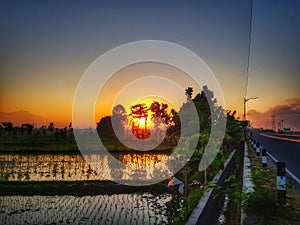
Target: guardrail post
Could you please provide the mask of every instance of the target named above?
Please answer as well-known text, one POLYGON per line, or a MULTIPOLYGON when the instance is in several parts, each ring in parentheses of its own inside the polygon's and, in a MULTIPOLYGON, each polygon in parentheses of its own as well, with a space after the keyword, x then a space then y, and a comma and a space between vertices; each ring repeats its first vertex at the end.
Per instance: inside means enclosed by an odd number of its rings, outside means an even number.
POLYGON ((260 157, 260 153, 261 149, 260 150, 260 145, 258 142, 256 145, 256 156, 259 157, 260 157))
POLYGON ((255 151, 256 145, 256 140, 253 140, 252 147, 255 151))
POLYGON ((263 148, 262 151, 262 167, 267 167, 267 152, 265 148, 263 148))
POLYGON ((277 162, 277 199, 278 203, 283 205, 286 204, 286 173, 285 162, 277 162))

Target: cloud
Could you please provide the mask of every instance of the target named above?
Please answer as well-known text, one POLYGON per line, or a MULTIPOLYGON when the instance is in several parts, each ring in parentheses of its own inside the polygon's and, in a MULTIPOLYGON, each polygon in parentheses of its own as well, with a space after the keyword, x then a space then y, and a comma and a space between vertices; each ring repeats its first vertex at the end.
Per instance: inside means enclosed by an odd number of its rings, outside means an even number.
POLYGON ((267 111, 263 112, 259 112, 255 110, 249 110, 247 113, 248 117, 251 122, 253 127, 262 127, 266 129, 271 129, 272 127, 272 115, 274 115, 275 121, 275 125, 276 131, 279 127, 278 123, 283 119, 283 123, 284 127, 288 127, 294 130, 300 131, 300 98, 290 98, 285 100, 280 104, 270 108, 267 111))

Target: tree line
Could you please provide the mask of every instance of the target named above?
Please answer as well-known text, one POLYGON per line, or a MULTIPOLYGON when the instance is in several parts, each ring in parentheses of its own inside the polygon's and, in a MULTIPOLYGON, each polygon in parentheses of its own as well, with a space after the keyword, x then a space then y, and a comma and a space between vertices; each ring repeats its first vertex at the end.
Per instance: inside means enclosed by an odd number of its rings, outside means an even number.
POLYGON ((57 135, 66 136, 67 134, 71 134, 73 131, 72 123, 70 122, 68 127, 60 128, 56 128, 54 123, 52 122, 47 126, 44 125, 38 128, 35 128, 33 124, 25 123, 19 126, 14 126, 12 122, 1 122, 0 125, 0 133, 3 135, 14 136, 14 137, 18 134, 25 135, 25 134, 29 135, 33 134, 37 136, 41 135, 48 135, 46 134, 57 135))
POLYGON ((227 116, 227 126, 225 138, 235 140, 236 142, 240 139, 241 135, 239 123, 235 118, 236 112, 227 111, 217 104, 217 102, 213 92, 206 85, 202 87, 202 91, 193 96, 194 91, 192 87, 189 87, 185 90, 186 100, 182 105, 178 111, 169 108, 168 104, 155 101, 153 101, 149 107, 144 103, 135 104, 130 107, 130 112, 127 114, 125 107, 119 104, 115 106, 112 111, 112 115, 101 118, 97 125, 98 132, 101 138, 108 138, 116 141, 116 135, 124 135, 127 127, 138 138, 144 139, 149 137, 150 129, 148 126, 148 120, 152 121, 154 125, 152 128, 152 134, 156 133, 161 129, 167 129, 167 138, 170 137, 179 136, 181 128, 191 126, 197 119, 200 121, 197 121, 200 125, 199 133, 207 135, 210 134, 211 126, 216 124, 220 118, 226 119, 227 116), (192 118, 192 107, 196 107, 198 118, 193 118, 192 118), (138 122, 142 119, 145 121, 143 126, 138 122), (184 119, 180 118, 180 115, 184 115, 184 119))
MULTIPOLYGON (((101 139, 109 139, 113 142, 118 142, 117 135, 125 135, 126 128, 135 136, 142 139, 146 139, 151 135, 159 135, 161 129, 166 129, 166 139, 172 139, 173 145, 176 145, 176 138, 180 137, 180 132, 183 127, 190 126, 198 119, 200 126, 199 134, 209 136, 212 124, 216 123, 222 117, 227 117, 227 127, 225 136, 225 140, 231 140, 231 142, 238 142, 241 137, 241 123, 235 119, 236 111, 227 111, 218 105, 213 93, 207 86, 203 86, 202 91, 194 96, 194 91, 192 87, 188 87, 185 91, 186 98, 186 102, 183 103, 178 112, 174 109, 169 108, 168 104, 156 101, 153 101, 149 107, 144 103, 135 104, 130 107, 130 112, 127 114, 125 107, 119 104, 115 106, 112 111, 112 115, 101 118, 95 126, 101 139), (198 114, 198 118, 194 118, 190 117, 192 105, 196 108, 198 114), (152 128, 148 127, 148 119, 153 123, 152 128), (179 115, 185 115, 183 119, 179 115)), ((25 123, 19 126, 14 126, 12 122, 0 122, 0 136, 4 144, 8 139, 21 138, 28 136, 33 136, 43 141, 43 137, 48 137, 54 140, 64 140, 70 136, 70 142, 75 143, 72 124, 71 122, 65 128, 57 128, 53 122, 49 123, 47 126, 43 126, 36 128, 33 124, 25 123)), ((92 129, 86 129, 86 135, 92 129)))

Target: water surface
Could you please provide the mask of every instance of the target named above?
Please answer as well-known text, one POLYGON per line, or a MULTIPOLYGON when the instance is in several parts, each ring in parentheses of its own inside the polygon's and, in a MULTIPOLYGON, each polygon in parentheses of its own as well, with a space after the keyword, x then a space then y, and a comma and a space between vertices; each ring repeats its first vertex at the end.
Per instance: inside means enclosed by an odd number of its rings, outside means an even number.
MULTIPOLYGON (((90 155, 86 156, 92 163, 88 164, 80 154, 29 154, 2 154, 0 157, 0 180, 4 181, 73 181, 96 180, 111 180, 111 167, 109 164, 108 155, 90 155), (105 177, 99 175, 94 168, 97 168, 105 177)), ((168 158, 168 154, 116 154, 113 156, 130 167, 130 171, 123 168, 119 168, 122 175, 121 179, 126 179, 130 180, 133 174, 137 174, 145 179, 150 179, 156 176, 157 170, 163 174, 168 174, 169 170, 165 162, 168 158)))
POLYGON ((129 194, 107 195, 85 196, 81 197, 71 196, 0 196, 0 220, 2 225, 27 224, 111 224, 115 225, 119 224, 124 225, 142 224, 146 225, 155 224, 167 224, 166 209, 165 203, 171 199, 170 194, 165 194, 155 195, 147 193, 141 194, 129 194))

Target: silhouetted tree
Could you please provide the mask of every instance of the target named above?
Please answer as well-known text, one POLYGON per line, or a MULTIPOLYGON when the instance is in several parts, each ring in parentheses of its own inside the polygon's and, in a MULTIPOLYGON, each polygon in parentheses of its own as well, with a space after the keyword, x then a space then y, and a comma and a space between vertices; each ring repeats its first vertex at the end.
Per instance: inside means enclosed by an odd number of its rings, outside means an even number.
MULTIPOLYGON (((199 123, 201 126, 200 132, 203 133, 209 133, 211 128, 212 123, 216 124, 221 117, 225 117, 224 109, 221 107, 217 105, 217 101, 214 97, 214 94, 206 85, 202 87, 202 91, 195 96, 196 97, 184 104, 183 105, 180 109, 180 114, 185 115, 184 117, 186 121, 182 121, 182 122, 184 126, 188 126, 188 123, 192 122, 194 120, 199 119, 199 123), (193 118, 193 116, 195 116, 192 112, 192 106, 188 103, 190 103, 193 102, 198 114, 198 118, 193 118)), ((191 97, 192 92, 193 92, 191 87, 186 88, 186 95, 188 96, 188 100, 190 96, 191 97)))
POLYGON ((124 128, 128 123, 128 117, 126 111, 126 110, 122 105, 118 104, 113 108, 112 115, 112 119, 115 130, 118 134, 124 135, 124 128))
POLYGON ((169 134, 172 134, 180 130, 181 127, 179 114, 178 113, 176 110, 172 109, 171 110, 171 114, 170 125, 168 131, 169 134))
POLYGON ((13 137, 15 138, 19 130, 19 127, 15 126, 14 128, 13 126, 13 137))
POLYGON ((59 133, 59 129, 57 128, 55 128, 54 131, 54 135, 56 140, 58 140, 59 133))
POLYGON ((161 123, 161 117, 160 119, 161 112, 160 114, 161 107, 160 103, 156 101, 154 101, 150 106, 150 111, 153 112, 151 120, 152 119, 154 123, 154 126, 155 130, 158 130, 161 123))
POLYGON ((55 123, 51 122, 48 127, 49 132, 50 130, 51 135, 52 135, 54 128, 54 124, 55 123))
MULTIPOLYGON (((153 122, 154 120, 155 129, 158 129, 159 126, 162 122, 166 127, 170 127, 169 126, 172 121, 172 116, 168 114, 167 110, 168 108, 168 104, 162 103, 160 104, 159 102, 155 101, 154 101, 149 108, 152 113, 153 111, 152 118, 153 122)), ((175 112, 175 110, 171 111, 174 112, 175 112)))
POLYGON ((103 137, 108 138, 114 138, 115 136, 112 125, 111 121, 111 117, 110 116, 106 116, 102 118, 101 119, 97 124, 97 129, 98 133, 101 138, 103 137))
POLYGON ((236 110, 234 110, 231 114, 231 110, 227 110, 226 113, 227 119, 230 120, 235 120, 236 110))
POLYGON ((0 123, 0 136, 1 138, 4 134, 4 129, 0 123))
POLYGON ((188 87, 185 91, 185 93, 187 97, 187 102, 190 102, 192 98, 193 90, 193 88, 192 87, 188 87))
POLYGON ((31 124, 25 123, 27 124, 22 124, 22 128, 23 126, 28 135, 30 135, 31 134, 34 127, 32 124, 31 124))
POLYGON ((43 126, 39 129, 42 131, 43 135, 46 135, 46 130, 47 132, 46 126, 43 126))
POLYGON ((140 104, 138 104, 131 106, 131 112, 129 115, 131 125, 133 134, 139 138, 147 138, 150 134, 150 133, 147 129, 148 110, 149 110, 146 105, 147 104, 142 103, 140 104), (145 122, 144 129, 140 129, 140 121, 143 117, 145 120, 145 122), (139 121, 136 121, 137 120, 139 121))
POLYGON ((9 136, 12 130, 13 132, 13 126, 12 122, 2 122, 3 128, 4 126, 4 131, 8 133, 9 136))
POLYGON ((70 122, 68 127, 69 129, 69 134, 71 135, 73 132, 72 122, 70 122))
POLYGON ((9 143, 7 141, 7 136, 10 136, 10 134, 13 130, 13 124, 10 122, 2 122, 2 124, 3 128, 1 130, 5 131, 2 133, 4 133, 3 137, 4 135, 4 142, 5 144, 9 143))
POLYGON ((60 134, 65 140, 65 136, 66 138, 68 128, 66 127, 64 127, 64 128, 60 130, 60 134))
POLYGON ((18 127, 18 129, 19 133, 23 136, 25 134, 26 128, 23 126, 22 126, 18 127))
POLYGON ((225 141, 230 141, 230 145, 232 141, 234 144, 238 144, 243 134, 243 131, 241 127, 240 126, 239 121, 236 120, 235 115, 236 117, 236 112, 234 109, 233 113, 231 110, 227 110, 226 115, 227 116, 226 131, 225 141))

